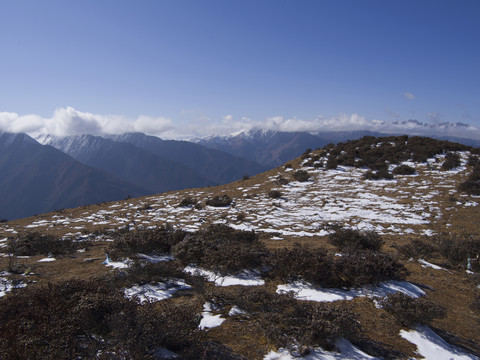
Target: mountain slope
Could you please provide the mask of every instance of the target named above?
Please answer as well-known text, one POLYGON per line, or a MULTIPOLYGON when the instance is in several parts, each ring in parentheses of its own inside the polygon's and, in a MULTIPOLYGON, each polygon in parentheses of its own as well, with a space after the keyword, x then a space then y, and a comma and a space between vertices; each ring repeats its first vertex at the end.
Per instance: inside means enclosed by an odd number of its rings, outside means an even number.
MULTIPOLYGON (((257 130, 246 133, 242 133, 238 135, 229 137, 213 137, 198 140, 198 143, 211 148, 219 150, 257 162, 270 168, 278 166, 302 154, 306 149, 322 147, 331 142, 339 142, 338 137, 330 139, 329 134, 313 135, 307 132, 285 132, 257 130)), ((359 133, 351 136, 360 137, 366 134, 365 133, 359 133)))
MULTIPOLYGON (((54 339, 60 338, 83 345, 90 340, 93 357, 99 350, 115 352, 120 346, 126 355, 132 354, 132 332, 140 339, 155 339, 151 321, 139 332, 115 330, 138 324, 123 314, 144 314, 147 320, 174 319, 167 329, 179 340, 193 335, 210 345, 217 344, 213 358, 244 359, 289 358, 288 349, 305 360, 313 356, 339 358, 420 359, 424 345, 442 352, 433 358, 477 359, 480 352, 478 274, 480 266, 475 258, 480 245, 480 226, 479 197, 463 191, 459 185, 479 169, 478 149, 424 138, 392 137, 379 139, 367 138, 324 148, 289 161, 289 166, 279 167, 245 180, 216 187, 183 190, 76 209, 0 224, 0 238, 32 230, 68 239, 78 239, 81 251, 47 258, 41 253, 18 259, 19 266, 35 270, 23 275, 3 275, 6 281, 20 280, 26 289, 16 289, 0 300, 2 310, 9 304, 31 324, 41 323, 46 316, 32 318, 31 306, 42 289, 49 292, 52 313, 58 312, 59 303, 74 320, 86 313, 92 321, 81 331, 90 336, 79 337, 77 332, 51 332, 54 339), (107 326, 98 341, 98 309, 113 315, 100 317, 104 324, 118 324, 114 329, 107 326), (379 167, 394 178, 373 181, 366 175, 379 167), (230 196, 233 200, 230 206, 212 206, 210 200, 216 196, 230 196), (117 317, 119 304, 126 304, 131 308, 117 317), (205 275, 207 280, 191 277, 192 273, 205 275), (188 206, 178 206, 186 198, 192 200, 188 206), (359 247, 340 247, 342 241, 359 247), (116 295, 102 307, 109 298, 105 291, 116 295), (455 159, 453 167, 445 165, 455 159), (312 327, 318 336, 312 337, 312 327)), ((42 327, 31 326, 26 329, 14 318, 10 324, 0 326, 0 338, 10 335, 14 329, 40 340, 36 343, 51 344, 42 327)), ((164 340, 143 348, 145 356, 160 345, 163 354, 179 353, 190 343, 174 344, 164 340)), ((0 343, 0 351, 8 352, 18 341, 0 343)), ((86 322, 59 322, 62 328, 80 326, 86 322)), ((193 354, 205 354, 213 348, 196 347, 193 354)), ((0 256, 0 267, 8 268, 8 259, 0 256)), ((54 347, 45 345, 43 349, 53 351, 54 347)), ((46 305, 35 308, 44 311, 46 305)))
POLYGON ((53 147, 41 145, 25 134, 18 134, 0 133, 0 172, 2 176, 0 180, 0 197, 2 201, 0 208, 0 217, 10 219, 20 218, 30 216, 36 213, 43 213, 56 209, 69 208, 89 204, 122 199, 129 195, 134 196, 144 195, 148 193, 146 189, 126 182, 112 175, 87 166, 77 161, 53 147))
POLYGON ((149 136, 141 133, 129 133, 110 137, 116 141, 129 143, 158 155, 183 164, 195 170, 204 176, 219 184, 225 184, 240 179, 245 175, 254 175, 266 170, 268 168, 260 165, 254 161, 243 158, 239 155, 232 156, 226 152, 220 151, 193 143, 185 141, 163 140, 153 136, 149 136))
POLYGON ((215 183, 183 164, 164 158, 126 142, 119 142, 92 135, 81 135, 61 138, 50 137, 43 140, 43 143, 53 146, 84 164, 109 172, 129 182, 137 184, 155 193, 186 188, 200 187, 214 185, 215 183))
MULTIPOLYGON (((193 348, 190 354, 219 359, 239 359, 292 358, 288 350, 299 359, 324 358, 348 359, 353 358, 420 359, 426 347, 438 352, 430 358, 478 359, 480 352, 480 296, 478 292, 480 265, 476 257, 480 248, 480 198, 467 192, 459 185, 467 179, 479 182, 479 149, 425 138, 401 136, 377 139, 370 137, 313 151, 282 166, 244 180, 216 187, 183 190, 76 209, 0 224, 0 238, 32 230, 59 237, 78 240, 79 252, 45 258, 45 251, 18 260, 18 269, 34 269, 22 275, 3 274, 7 296, 0 298, 3 319, 11 320, 0 324, 0 339, 12 338, 16 341, 0 341, 0 353, 7 354, 24 338, 25 348, 42 344, 45 352, 65 348, 49 346, 57 338, 91 351, 90 359, 101 351, 115 353, 121 347, 123 356, 146 358, 156 349, 164 356, 182 355, 191 342, 173 343, 171 339, 199 339, 205 342, 193 348), (139 342, 151 340, 140 355, 133 356, 132 333, 139 342), (46 333, 41 326, 21 326, 27 324, 42 324, 45 318, 53 319, 48 326, 69 330, 46 333), (225 196, 232 198, 232 205, 212 206, 211 198, 225 196), (394 178, 371 180, 368 172, 381 170, 394 178), (33 307, 45 292, 52 300, 33 307), (97 319, 107 326, 99 340, 97 319), (169 330, 170 338, 158 338, 163 332, 155 324, 169 330), (42 315, 59 313, 60 304, 66 313, 59 317, 42 315), (12 289, 15 279, 25 288, 12 289), (42 317, 31 311, 32 307, 41 311, 42 317), (80 326, 85 336, 78 336, 80 326)), ((0 267, 8 268, 8 258, 0 256, 0 267)), ((41 358, 52 358, 51 353, 41 358)))

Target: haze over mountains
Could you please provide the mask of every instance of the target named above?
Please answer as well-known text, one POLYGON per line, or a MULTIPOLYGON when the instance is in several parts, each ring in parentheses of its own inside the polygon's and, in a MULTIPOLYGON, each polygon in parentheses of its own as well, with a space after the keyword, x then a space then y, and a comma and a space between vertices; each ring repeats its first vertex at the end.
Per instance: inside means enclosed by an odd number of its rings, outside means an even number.
MULTIPOLYGON (((378 136, 385 135, 367 130, 326 132, 287 132, 254 129, 231 136, 214 136, 188 141, 166 140, 140 133, 129 133, 118 135, 93 136, 88 134, 75 136, 59 137, 48 135, 38 136, 37 141, 25 134, 1 133, 0 142, 0 171, 5 174, 0 182, 3 202, 0 208, 0 218, 15 219, 58 209, 120 199, 130 196, 140 196, 174 190, 210 186, 229 183, 248 175, 254 175, 283 164, 300 155, 308 148, 316 149, 330 143, 337 143, 360 138, 366 135, 378 136)), ((475 146, 480 146, 480 140, 443 136, 436 137, 475 146)), ((405 124, 417 129, 425 127, 421 122, 405 124)), ((449 124, 449 128, 458 127, 463 124, 449 124)))

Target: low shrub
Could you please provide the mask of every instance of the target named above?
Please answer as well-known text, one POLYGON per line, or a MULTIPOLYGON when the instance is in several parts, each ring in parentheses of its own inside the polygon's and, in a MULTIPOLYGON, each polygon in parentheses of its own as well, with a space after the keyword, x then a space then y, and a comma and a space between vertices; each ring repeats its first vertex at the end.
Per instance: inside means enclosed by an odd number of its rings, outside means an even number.
POLYGON ((293 176, 294 180, 301 182, 305 182, 309 180, 311 176, 306 171, 302 170, 297 170, 299 171, 294 172, 293 176))
POLYGON ((277 190, 271 190, 268 192, 268 196, 271 198, 276 199, 281 198, 282 195, 281 191, 277 190))
POLYGON ((412 298, 402 292, 398 292, 384 298, 380 303, 381 307, 396 317, 403 325, 411 327, 417 324, 426 325, 431 324, 434 319, 446 317, 446 312, 445 308, 430 301, 424 298, 412 298))
POLYGON ((92 359, 96 358, 107 359, 153 359, 155 350, 160 346, 180 354, 184 351, 196 346, 195 333, 199 322, 198 318, 190 307, 178 305, 167 301, 162 303, 161 309, 150 305, 138 306, 135 301, 126 299, 122 290, 111 286, 104 279, 88 281, 74 280, 46 286, 32 286, 0 299, 0 358, 5 359, 92 359))
POLYGON ((181 279, 186 277, 186 274, 177 266, 179 265, 172 261, 167 261, 152 263, 142 259, 136 259, 125 271, 125 276, 120 276, 117 280, 125 287, 129 287, 133 285, 140 285, 152 283, 164 282, 173 279, 181 279))
POLYGON ((170 226, 162 226, 154 229, 150 229, 126 231, 122 231, 114 233, 113 236, 114 241, 110 243, 108 250, 109 256, 113 259, 130 256, 137 253, 155 253, 159 254, 166 253, 170 253, 172 246, 183 240, 187 233, 182 230, 176 230, 170 226))
POLYGON ((283 178, 283 176, 279 175, 276 180, 276 183, 279 185, 285 185, 289 183, 289 181, 290 180, 283 178))
POLYGON ((278 347, 283 347, 295 351, 306 347, 321 346, 327 349, 332 349, 336 340, 340 338, 355 339, 360 329, 360 325, 351 310, 336 307, 331 304, 308 302, 299 302, 290 294, 278 294, 269 292, 262 287, 252 287, 244 289, 239 296, 233 299, 238 306, 249 313, 260 325, 267 339, 278 347))
POLYGON ((401 166, 397 166, 392 172, 393 175, 414 175, 416 171, 414 168, 407 165, 399 165, 401 166))
POLYGON ((334 273, 334 263, 333 259, 329 257, 327 251, 321 247, 314 250, 309 249, 297 243, 291 249, 285 248, 273 250, 268 258, 267 265, 269 269, 269 276, 285 282, 291 282, 299 280, 303 280, 315 284, 323 286, 333 285, 332 282, 336 277, 334 273))
MULTIPOLYGON (((467 265, 468 258, 472 259, 477 258, 480 254, 480 239, 464 236, 466 237, 443 236, 445 237, 436 238, 438 245, 440 254, 453 266, 465 269, 467 265)), ((480 271, 480 265, 478 260, 471 263, 475 267, 474 271, 480 271)))
POLYGON ((328 170, 333 170, 337 168, 338 167, 338 163, 337 158, 331 155, 331 156, 328 157, 325 167, 328 170))
MULTIPOLYGON (((46 256, 50 254, 55 255, 63 255, 71 253, 80 248, 80 245, 78 241, 74 241, 70 239, 64 239, 58 238, 52 235, 42 234, 38 232, 31 232, 27 233, 21 234, 14 238, 9 238, 7 242, 8 252, 16 256, 30 256, 42 254, 46 256)), ((84 241, 81 246, 85 247, 86 243, 84 241)))
POLYGON ((206 205, 216 207, 223 207, 228 206, 232 203, 233 199, 229 196, 225 194, 221 196, 216 196, 206 201, 206 205))
POLYGON ((334 231, 329 237, 329 242, 340 250, 344 251, 347 250, 365 250, 367 249, 376 251, 380 250, 384 242, 378 233, 374 231, 362 231, 351 229, 347 229, 337 227, 334 231))
POLYGON ((427 259, 433 256, 439 252, 438 246, 425 239, 413 239, 410 243, 402 246, 398 247, 398 251, 401 256, 407 259, 413 258, 416 259, 427 259))
POLYGON ((461 164, 460 158, 458 154, 450 152, 448 152, 445 157, 445 161, 443 162, 442 167, 445 170, 450 170, 454 168, 459 167, 461 164))
POLYGON ((407 269, 400 263, 388 254, 368 250, 350 252, 338 258, 335 264, 335 272, 339 279, 336 288, 340 284, 344 287, 360 287, 368 285, 376 285, 382 282, 390 280, 403 280, 408 274, 407 269))
POLYGON ((197 204, 197 200, 191 197, 186 197, 184 198, 183 198, 178 206, 181 207, 189 207, 193 206, 197 204))
POLYGON ((319 248, 312 250, 297 244, 291 249, 279 249, 272 252, 268 259, 269 276, 283 281, 290 282, 300 280, 316 285, 329 288, 359 287, 367 285, 374 285, 384 281, 393 280, 403 280, 408 273, 405 267, 389 255, 384 253, 369 251, 352 251, 340 257, 330 257, 325 249, 319 248))
POLYGON ((213 224, 208 227, 186 237, 172 248, 173 255, 184 264, 188 264, 193 263, 201 267, 213 270, 223 274, 235 274, 247 269, 257 269, 261 267, 264 259, 267 255, 268 251, 263 243, 258 240, 258 235, 253 231, 245 231, 235 230, 223 224, 213 224))

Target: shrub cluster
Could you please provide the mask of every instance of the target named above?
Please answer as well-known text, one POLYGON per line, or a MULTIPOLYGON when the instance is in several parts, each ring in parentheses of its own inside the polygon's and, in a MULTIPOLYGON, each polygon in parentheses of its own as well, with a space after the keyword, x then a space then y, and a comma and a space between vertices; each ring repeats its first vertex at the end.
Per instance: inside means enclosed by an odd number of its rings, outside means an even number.
POLYGON ((438 245, 426 239, 412 239, 409 244, 401 245, 403 246, 398 247, 398 251, 403 257, 408 259, 412 258, 417 259, 427 259, 433 256, 439 252, 438 245))
POLYGON ((282 195, 281 191, 277 190, 270 190, 268 193, 268 195, 270 198, 277 199, 281 197, 282 195))
POLYGON ((113 234, 114 241, 109 245, 108 252, 112 259, 116 259, 120 257, 126 257, 136 253, 170 253, 172 246, 183 240, 187 233, 182 230, 176 230, 170 226, 164 226, 153 229, 149 229, 126 231, 121 230, 113 234))
POLYGON ((360 325, 351 311, 344 308, 338 308, 330 304, 296 301, 292 294, 278 294, 269 292, 262 287, 250 287, 243 290, 241 294, 230 301, 234 301, 238 306, 249 313, 260 325, 267 339, 278 347, 288 348, 292 350, 300 345, 305 346, 321 346, 325 348, 332 348, 335 340, 342 337, 353 340, 357 335, 360 329, 360 325))
POLYGON ((301 182, 305 182, 309 180, 311 176, 306 171, 302 170, 298 170, 294 172, 293 175, 294 180, 301 182))
MULTIPOLYGON (((435 239, 438 243, 439 251, 442 256, 447 259, 452 266, 466 268, 467 264, 467 259, 477 258, 480 254, 480 240, 472 237, 445 237, 447 236, 435 239)), ((472 261, 472 270, 476 271, 480 271, 480 261, 472 261)))
POLYGON ((442 168, 445 170, 450 170, 454 168, 459 167, 461 164, 460 158, 458 154, 452 152, 448 152, 445 157, 445 159, 442 165, 442 168))
POLYGON ((336 227, 333 232, 329 237, 329 242, 340 250, 344 251, 361 250, 371 250, 376 251, 380 250, 384 242, 378 233, 374 231, 362 231, 351 229, 347 229, 336 227))
MULTIPOLYGON (((333 169, 340 165, 359 167, 366 167, 371 171, 367 173, 367 179, 389 179, 393 177, 388 170, 388 165, 393 164, 400 164, 405 161, 410 160, 417 162, 424 162, 436 155, 451 152, 472 150, 471 147, 451 142, 422 137, 395 136, 374 138, 373 136, 366 136, 361 139, 349 141, 335 145, 328 145, 323 149, 329 153, 326 166, 327 169, 333 169)), ((403 175, 411 174, 411 168, 403 167, 398 166, 396 172, 403 175)), ((449 157, 453 158, 458 155, 452 153, 449 157)))
POLYGON ((198 317, 189 307, 177 305, 167 301, 162 303, 162 309, 149 305, 139 306, 133 301, 125 298, 122 290, 111 286, 103 279, 88 281, 70 281, 42 287, 33 286, 0 299, 0 358, 5 359, 138 359, 154 359, 158 348, 163 347, 180 354, 187 353, 193 348, 201 347, 194 335, 198 324, 198 317))
POLYGON ((367 285, 374 285, 383 281, 404 279, 408 273, 405 267, 388 254, 366 250, 351 251, 339 257, 330 257, 325 249, 318 249, 312 250, 297 244, 291 249, 283 248, 272 252, 268 262, 269 276, 286 282, 301 280, 324 287, 343 288, 359 287, 367 285))
MULTIPOLYGON (((42 234, 38 232, 28 232, 20 235, 14 238, 9 238, 7 242, 8 252, 16 256, 31 256, 41 254, 45 256, 50 254, 55 255, 63 255, 71 253, 80 248, 80 245, 78 241, 74 241, 70 239, 63 239, 50 235, 42 234)), ((85 243, 81 244, 84 248, 85 243)))
POLYGON ((396 167, 392 172, 393 175, 414 175, 416 171, 415 169, 407 165, 400 165, 396 167))
POLYGON ((412 298, 402 292, 398 292, 384 298, 380 303, 383 309, 394 315, 403 325, 409 326, 413 326, 416 324, 429 325, 434 319, 445 317, 446 313, 445 308, 430 301, 424 298, 412 298))
POLYGON ((472 172, 467 179, 458 186, 459 190, 468 194, 478 196, 480 195, 480 164, 478 164, 478 159, 477 157, 477 161, 473 168, 472 172))
POLYGON ((193 263, 204 268, 215 270, 222 274, 235 274, 247 269, 257 269, 261 267, 263 260, 267 255, 268 251, 263 243, 258 240, 258 235, 253 231, 250 232, 235 230, 223 224, 213 224, 202 230, 187 236, 172 248, 172 254, 180 261, 185 264, 193 263))
POLYGON ((232 203, 233 199, 229 196, 225 194, 221 196, 216 196, 206 201, 206 205, 212 206, 215 207, 223 207, 228 206, 232 203))
POLYGON ((189 207, 193 206, 197 204, 197 200, 193 198, 188 196, 188 197, 183 198, 178 206, 181 207, 189 207))

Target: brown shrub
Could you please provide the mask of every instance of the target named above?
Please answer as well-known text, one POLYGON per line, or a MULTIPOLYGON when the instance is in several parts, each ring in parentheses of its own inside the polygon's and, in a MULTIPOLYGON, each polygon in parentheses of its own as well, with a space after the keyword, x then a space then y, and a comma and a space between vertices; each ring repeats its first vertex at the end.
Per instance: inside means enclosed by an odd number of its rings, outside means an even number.
POLYGON ((351 229, 346 229, 338 227, 334 231, 329 237, 329 242, 340 250, 365 250, 367 249, 376 251, 380 250, 384 242, 378 233, 374 231, 362 231, 351 229))
POLYGON ((401 166, 397 166, 392 172, 393 175, 411 175, 415 174, 416 170, 413 168, 407 165, 399 165, 401 166))
POLYGON ((168 302, 162 303, 162 310, 149 305, 140 307, 133 301, 125 298, 122 290, 111 286, 102 279, 102 281, 69 281, 54 285, 39 287, 32 286, 0 300, 0 358, 5 359, 62 359, 95 358, 122 359, 129 358, 146 359, 153 358, 154 351, 159 347, 164 347, 172 351, 181 353, 183 349, 188 349, 195 344, 194 334, 198 324, 198 319, 191 309, 168 302))
POLYGON ((228 206, 232 203, 233 199, 229 196, 225 194, 221 196, 216 196, 206 201, 206 205, 212 206, 215 207, 224 207, 228 206))
POLYGON ((426 240, 422 239, 413 239, 410 243, 399 247, 398 251, 404 258, 408 259, 412 258, 417 259, 427 259, 433 256, 439 252, 438 246, 426 240))
POLYGON ((268 252, 264 244, 258 240, 258 235, 253 231, 245 231, 235 230, 223 224, 213 224, 208 227, 188 236, 182 241, 172 248, 173 255, 184 264, 194 263, 202 267, 216 271, 222 274, 235 274, 247 269, 256 269, 260 268, 268 252))
POLYGON ((154 229, 150 229, 126 231, 121 231, 113 234, 114 241, 108 246, 108 253, 112 259, 116 259, 120 257, 126 257, 136 253, 170 253, 171 247, 179 242, 188 234, 182 230, 176 230, 169 226, 162 226, 154 229))
POLYGON ((445 317, 446 313, 445 308, 430 301, 424 298, 412 298, 405 294, 400 292, 398 292, 384 298, 379 304, 387 311, 395 316, 402 324, 410 327, 416 324, 429 325, 434 319, 445 317))
POLYGON ((281 197, 282 195, 281 191, 277 190, 270 190, 268 193, 268 195, 270 198, 277 199, 281 197))
POLYGON ((354 339, 360 329, 360 325, 353 314, 348 309, 335 307, 331 304, 314 303, 297 301, 291 294, 279 294, 271 293, 260 287, 244 289, 240 296, 230 300, 235 302, 241 308, 246 311, 259 322, 267 339, 278 347, 284 347, 294 351, 302 347, 319 346, 331 349, 338 338, 354 339))
POLYGON ((306 171, 302 170, 297 170, 299 171, 294 172, 293 176, 294 180, 301 182, 305 182, 309 180, 311 176, 306 171))
POLYGON ((50 235, 42 234, 38 232, 31 232, 27 233, 21 234, 14 238, 9 238, 7 242, 8 252, 16 256, 30 256, 42 254, 46 256, 50 254, 55 255, 62 255, 71 253, 82 247, 86 246, 87 242, 80 243, 80 242, 69 239, 63 239, 50 235))

